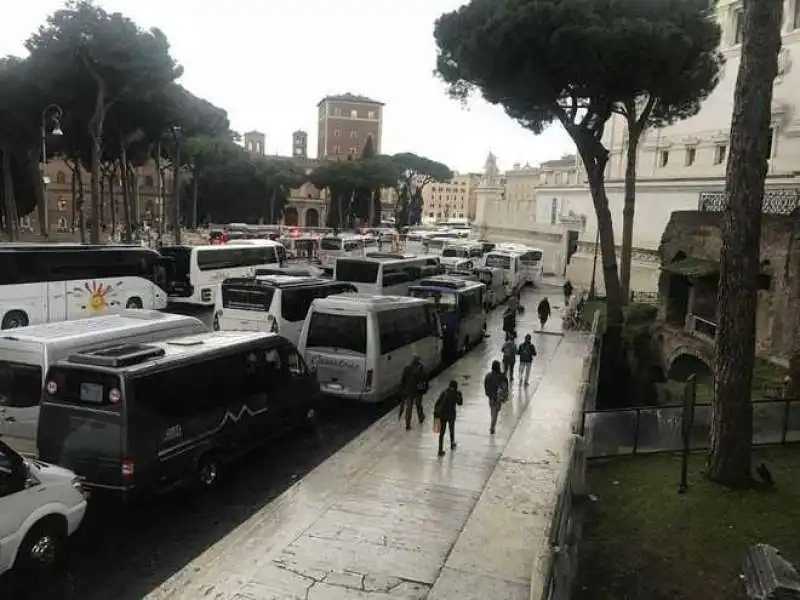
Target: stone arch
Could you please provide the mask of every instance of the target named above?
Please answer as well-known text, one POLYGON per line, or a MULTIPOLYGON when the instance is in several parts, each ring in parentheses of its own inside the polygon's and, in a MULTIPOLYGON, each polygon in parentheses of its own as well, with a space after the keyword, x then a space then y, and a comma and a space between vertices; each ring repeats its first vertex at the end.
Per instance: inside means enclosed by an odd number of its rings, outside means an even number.
POLYGON ((299 221, 299 217, 298 212, 296 208, 292 206, 288 206, 285 210, 284 215, 284 225, 289 226, 297 226, 299 221))
POLYGON ((713 350, 710 346, 708 350, 702 350, 696 347, 685 345, 680 345, 673 350, 669 354, 665 359, 664 372, 669 379, 674 365, 678 364, 678 361, 682 361, 685 365, 687 361, 693 360, 702 363, 707 369, 709 373, 713 375, 713 350))
POLYGON ((308 208, 305 213, 305 227, 319 227, 320 219, 319 211, 314 208, 308 208))

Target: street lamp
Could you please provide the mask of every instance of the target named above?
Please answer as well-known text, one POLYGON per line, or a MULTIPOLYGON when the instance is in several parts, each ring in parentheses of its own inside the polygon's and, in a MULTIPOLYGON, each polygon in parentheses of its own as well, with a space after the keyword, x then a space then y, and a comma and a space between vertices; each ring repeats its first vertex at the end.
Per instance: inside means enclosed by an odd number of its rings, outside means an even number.
POLYGON ((47 189, 48 179, 45 175, 45 169, 47 162, 47 153, 48 117, 53 126, 50 134, 58 136, 62 136, 63 132, 60 125, 63 117, 63 109, 57 104, 53 103, 46 106, 41 113, 41 129, 40 129, 42 149, 41 171, 42 191, 43 197, 39 212, 40 226, 45 237, 49 237, 49 209, 47 195, 47 189))

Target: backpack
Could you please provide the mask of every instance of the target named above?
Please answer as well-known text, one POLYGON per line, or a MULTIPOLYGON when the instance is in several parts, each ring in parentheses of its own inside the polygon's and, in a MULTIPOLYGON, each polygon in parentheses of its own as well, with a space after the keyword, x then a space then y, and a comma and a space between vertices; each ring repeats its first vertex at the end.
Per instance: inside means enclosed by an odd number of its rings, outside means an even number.
POLYGON ((501 381, 498 387, 497 394, 497 399, 500 404, 502 404, 508 401, 509 393, 508 385, 503 381, 501 381))
POLYGON ((516 350, 515 344, 511 340, 504 343, 502 350, 503 359, 510 360, 514 359, 516 350))

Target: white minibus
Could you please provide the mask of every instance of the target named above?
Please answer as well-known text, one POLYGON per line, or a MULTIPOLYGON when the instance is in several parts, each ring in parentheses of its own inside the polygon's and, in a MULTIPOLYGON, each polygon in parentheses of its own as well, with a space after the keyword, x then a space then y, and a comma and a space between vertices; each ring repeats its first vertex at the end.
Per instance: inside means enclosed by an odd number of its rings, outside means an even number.
POLYGON ((212 306, 215 302, 215 294, 219 285, 226 279, 236 277, 252 277, 257 269, 284 265, 286 260, 285 248, 280 244, 269 240, 259 240, 255 245, 235 245, 230 242, 224 245, 190 246, 168 246, 161 249, 161 254, 172 262, 167 269, 167 281, 166 286, 170 302, 212 306))
POLYGON ((334 270, 336 260, 341 257, 358 257, 366 255, 366 253, 377 249, 378 245, 377 238, 355 234, 340 234, 338 235, 327 235, 321 238, 318 253, 321 266, 324 270, 329 272, 334 270))
POLYGON ((0 244, 0 328, 6 329, 117 313, 126 308, 164 309, 167 305, 167 293, 162 289, 165 285, 165 262, 156 251, 138 246, 92 246, 73 244, 0 244))
POLYGON ((415 355, 419 356, 428 374, 440 365, 442 346, 441 329, 437 312, 431 301, 417 298, 344 294, 316 300, 312 304, 304 323, 300 338, 299 349, 311 370, 315 371, 322 392, 337 397, 368 402, 378 402, 391 396, 399 390, 403 371, 415 355))
POLYGON ((341 258, 336 261, 334 279, 341 282, 352 283, 362 294, 407 296, 409 286, 417 284, 420 279, 442 273, 442 269, 438 257, 417 257, 410 255, 372 253, 364 258, 341 258))
POLYGON ((512 250, 504 250, 496 249, 486 254, 484 263, 485 267, 502 269, 504 273, 504 281, 507 292, 509 296, 522 287, 521 270, 520 260, 518 251, 512 250))
POLYGON ((146 310, 126 310, 119 314, 32 326, 4 332, 0 339, 0 437, 19 452, 29 454, 34 452, 39 405, 44 377, 51 364, 73 353, 88 349, 126 343, 145 343, 205 332, 207 328, 201 321, 193 317, 146 310))
POLYGON ((517 253, 520 258, 520 285, 524 285, 529 283, 534 285, 540 282, 543 274, 543 251, 538 248, 517 244, 499 244, 496 249, 511 251, 517 253))
POLYGON ((337 282, 325 279, 299 276, 274 275, 251 278, 234 278, 226 280, 222 283, 220 297, 217 302, 214 318, 214 328, 221 330, 238 330, 272 332, 277 333, 297 344, 305 317, 313 300, 317 298, 322 298, 335 294, 354 293, 358 290, 351 284, 337 282))

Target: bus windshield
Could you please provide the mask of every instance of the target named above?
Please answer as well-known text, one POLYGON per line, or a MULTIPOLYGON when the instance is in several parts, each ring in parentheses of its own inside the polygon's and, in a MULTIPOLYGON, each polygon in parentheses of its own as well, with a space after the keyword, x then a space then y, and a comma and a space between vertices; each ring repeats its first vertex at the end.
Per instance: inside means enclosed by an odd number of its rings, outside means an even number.
POLYGON ((342 240, 338 238, 322 238, 320 244, 321 250, 341 250, 342 246, 342 240))
POLYGON ((486 256, 485 266, 488 267, 500 268, 508 270, 511 265, 511 257, 506 255, 490 254, 486 256))
POLYGON ((410 296, 433 300, 436 308, 442 312, 456 311, 458 304, 458 295, 456 292, 440 290, 436 288, 417 288, 410 291, 410 296))
POLYGON ((309 348, 320 347, 344 349, 361 354, 366 354, 366 317, 357 315, 345 315, 321 313, 314 312, 309 323, 306 346, 309 348))
POLYGON ((442 257, 449 257, 464 258, 468 257, 468 250, 464 248, 454 247, 448 247, 443 250, 442 257))
POLYGON ((358 260, 339 259, 336 264, 336 280, 340 281, 356 283, 377 283, 380 266, 378 262, 358 260))
POLYGON ((168 260, 168 280, 173 281, 184 281, 188 282, 190 271, 190 256, 191 252, 190 248, 181 246, 173 246, 169 247, 163 247, 160 251, 161 255, 168 260))

